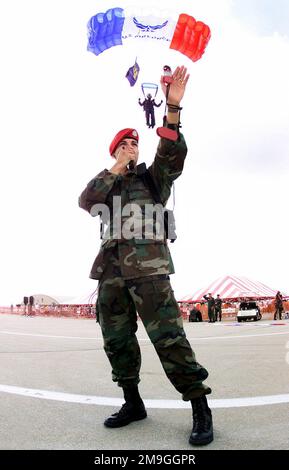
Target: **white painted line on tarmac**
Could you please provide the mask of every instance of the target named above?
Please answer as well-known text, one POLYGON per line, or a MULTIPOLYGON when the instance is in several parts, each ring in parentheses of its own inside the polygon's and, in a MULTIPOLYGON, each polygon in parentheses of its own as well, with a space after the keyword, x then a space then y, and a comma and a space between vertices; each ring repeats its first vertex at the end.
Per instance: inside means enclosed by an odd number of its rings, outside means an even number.
MULTIPOLYGON (((34 398, 80 404, 84 404, 106 406, 114 406, 118 407, 122 405, 124 400, 119 398, 102 397, 81 395, 59 392, 26 388, 0 384, 0 392, 34 398)), ((263 396, 223 399, 208 399, 210 407, 215 408, 233 408, 259 406, 289 403, 289 394, 283 394, 281 395, 263 396)), ((147 408, 162 409, 182 409, 191 408, 190 402, 185 402, 181 400, 170 400, 146 399, 144 401, 147 408)))
POLYGON ((43 337, 47 338, 72 339, 92 340, 94 340, 92 341, 98 340, 103 338, 89 337, 69 336, 54 335, 38 334, 26 333, 18 332, 14 332, 3 330, 1 332, 0 330, 0 334, 15 335, 24 336, 43 337))
MULTIPOLYGON (((187 337, 188 341, 205 340, 210 340, 229 339, 240 338, 245 339, 243 338, 259 337, 268 336, 285 335, 289 335, 289 330, 287 331, 271 333, 255 334, 233 335, 220 336, 198 337, 187 337)), ((24 336, 41 337, 45 338, 66 339, 74 339, 100 341, 104 340, 100 337, 87 337, 71 336, 55 335, 37 334, 17 332, 2 330, 1 329, 0 334, 24 336)), ((138 338, 138 341, 145 342, 150 342, 150 338, 138 338)))
POLYGON ((191 341, 200 340, 210 340, 223 339, 227 339, 240 338, 245 339, 253 337, 273 336, 278 335, 288 335, 289 333, 289 331, 285 331, 287 332, 282 332, 258 334, 235 335, 217 336, 203 337, 199 337, 187 338, 191 341))

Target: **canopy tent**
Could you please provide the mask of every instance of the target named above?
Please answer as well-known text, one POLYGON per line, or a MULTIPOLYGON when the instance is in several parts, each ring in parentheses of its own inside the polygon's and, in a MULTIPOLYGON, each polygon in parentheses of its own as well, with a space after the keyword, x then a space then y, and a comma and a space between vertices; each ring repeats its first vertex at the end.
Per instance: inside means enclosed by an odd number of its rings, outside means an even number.
POLYGON ((66 298, 59 298, 61 304, 64 305, 90 305, 95 304, 97 293, 98 292, 94 291, 90 290, 90 291, 74 297, 66 298))
MULTIPOLYGON (((204 300, 202 297, 210 292, 214 298, 218 293, 221 298, 231 300, 241 298, 251 298, 255 299, 260 298, 274 298, 277 292, 277 291, 257 281, 250 280, 244 277, 230 276, 226 276, 219 278, 207 286, 200 289, 193 293, 182 298, 179 302, 195 302, 204 300)), ((282 294, 286 297, 288 295, 282 294)))
POLYGON ((88 292, 84 292, 83 294, 76 296, 58 296, 60 295, 52 296, 44 294, 33 294, 34 300, 34 304, 43 305, 90 305, 95 303, 97 292, 91 290, 88 292))

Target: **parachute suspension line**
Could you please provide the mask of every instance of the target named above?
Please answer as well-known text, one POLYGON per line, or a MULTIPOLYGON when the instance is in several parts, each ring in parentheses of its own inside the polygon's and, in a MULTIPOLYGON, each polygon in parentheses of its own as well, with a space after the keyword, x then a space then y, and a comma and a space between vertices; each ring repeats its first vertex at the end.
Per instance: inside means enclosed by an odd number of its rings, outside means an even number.
POLYGON ((180 119, 180 113, 182 108, 176 105, 175 105, 168 103, 168 99, 170 86, 170 83, 167 83, 166 92, 166 96, 165 94, 166 99, 165 110, 163 120, 163 126, 158 128, 157 129, 156 131, 158 136, 162 138, 165 138, 172 141, 177 141, 179 137, 179 130, 181 126, 180 119), (175 113, 179 113, 179 118, 177 126, 177 131, 174 129, 170 128, 170 124, 166 125, 167 123, 167 112, 175 113))
POLYGON ((165 126, 166 120, 166 115, 168 107, 168 97, 169 93, 170 85, 168 82, 166 89, 166 94, 165 98, 166 96, 165 110, 163 120, 163 126, 165 126))
POLYGON ((155 90, 155 94, 154 97, 155 98, 158 92, 158 85, 153 83, 147 82, 143 82, 141 86, 144 97, 146 98, 145 93, 145 89, 151 90, 155 90))
POLYGON ((168 103, 168 98, 170 86, 170 83, 167 84, 166 93, 166 100, 165 109, 165 113, 163 121, 163 125, 165 126, 166 121, 166 117, 167 111, 169 111, 175 113, 179 112, 179 120, 177 125, 178 127, 178 131, 182 126, 180 120, 180 118, 182 107, 168 103))

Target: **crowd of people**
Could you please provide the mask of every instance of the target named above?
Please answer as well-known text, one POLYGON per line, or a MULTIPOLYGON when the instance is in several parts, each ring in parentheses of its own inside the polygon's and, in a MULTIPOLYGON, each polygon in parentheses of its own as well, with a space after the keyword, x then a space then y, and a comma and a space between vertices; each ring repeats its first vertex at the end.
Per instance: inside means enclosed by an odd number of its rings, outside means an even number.
MULTIPOLYGON (((200 322, 204 320, 204 313, 207 312, 208 320, 209 323, 214 323, 218 321, 222 321, 222 313, 224 301, 218 293, 216 297, 213 297, 212 293, 208 293, 203 296, 202 300, 196 303, 190 304, 180 308, 185 316, 187 314, 189 322, 200 322), (206 303, 206 310, 203 308, 206 303)), ((289 314, 284 307, 284 300, 280 291, 278 291, 273 301, 274 313, 274 320, 289 319, 289 314)), ((229 313, 236 313, 238 306, 243 299, 239 299, 234 302, 233 308, 231 308, 229 313)), ((265 309, 271 306, 272 309, 272 300, 269 302, 260 300, 259 303, 261 307, 265 309)), ((229 310, 225 307, 225 313, 229 310)))
MULTIPOLYGON (((207 304, 209 323, 213 323, 217 321, 222 321, 222 304, 223 302, 219 295, 219 293, 215 299, 210 292, 208 295, 204 295, 203 298, 207 304)), ((192 309, 190 311, 189 318, 189 322, 194 322, 203 321, 202 314, 199 308, 198 309, 196 305, 193 305, 192 309)))

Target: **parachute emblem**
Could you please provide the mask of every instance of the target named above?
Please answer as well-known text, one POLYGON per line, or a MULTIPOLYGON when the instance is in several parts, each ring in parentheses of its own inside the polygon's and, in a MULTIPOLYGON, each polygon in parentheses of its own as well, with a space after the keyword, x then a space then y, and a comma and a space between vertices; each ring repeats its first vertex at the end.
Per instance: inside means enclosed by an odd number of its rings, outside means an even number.
POLYGON ((133 16, 133 21, 134 23, 137 27, 138 28, 144 32, 153 32, 160 29, 164 28, 168 23, 168 20, 159 25, 145 25, 141 23, 134 17, 133 16))

